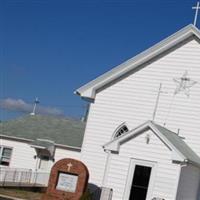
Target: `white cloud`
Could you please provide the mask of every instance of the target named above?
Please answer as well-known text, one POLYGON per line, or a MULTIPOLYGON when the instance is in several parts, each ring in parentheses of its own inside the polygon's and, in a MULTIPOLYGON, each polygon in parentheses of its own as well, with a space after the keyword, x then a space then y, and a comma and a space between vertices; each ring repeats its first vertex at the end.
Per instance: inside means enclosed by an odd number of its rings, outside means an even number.
MULTIPOLYGON (((27 103, 21 99, 17 99, 7 98, 8 99, 4 99, 0 100, 0 108, 5 109, 11 111, 27 113, 31 113, 33 109, 33 104, 27 103)), ((59 109, 52 107, 48 107, 37 105, 36 112, 36 114, 54 115, 63 115, 63 112, 59 109)))

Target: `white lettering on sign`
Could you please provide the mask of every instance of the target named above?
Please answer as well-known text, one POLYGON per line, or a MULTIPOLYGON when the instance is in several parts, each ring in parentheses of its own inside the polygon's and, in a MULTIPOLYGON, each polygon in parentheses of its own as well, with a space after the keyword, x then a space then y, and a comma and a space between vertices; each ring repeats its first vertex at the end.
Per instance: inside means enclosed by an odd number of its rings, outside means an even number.
POLYGON ((78 178, 78 175, 67 174, 65 173, 60 173, 58 178, 58 182, 56 188, 57 190, 61 190, 66 192, 70 192, 74 193, 76 190, 78 178))

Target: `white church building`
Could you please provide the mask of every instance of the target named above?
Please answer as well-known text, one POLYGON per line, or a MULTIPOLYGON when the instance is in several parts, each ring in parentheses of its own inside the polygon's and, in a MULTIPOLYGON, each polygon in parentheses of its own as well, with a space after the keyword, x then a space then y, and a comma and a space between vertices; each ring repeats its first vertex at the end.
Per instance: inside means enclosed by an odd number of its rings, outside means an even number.
POLYGON ((118 66, 94 80, 76 90, 76 94, 91 102, 80 158, 89 168, 90 176, 90 182, 101 187, 111 188, 113 191, 113 200, 184 200, 200 200, 200 32, 194 25, 189 25, 154 46, 118 66))
POLYGON ((200 200, 200 32, 194 25, 189 25, 152 47, 118 66, 94 80, 76 90, 76 94, 80 95, 85 100, 91 102, 86 125, 82 123, 69 120, 59 120, 47 117, 37 116, 31 116, 6 123, 0 123, 0 169, 11 168, 24 168, 39 171, 49 171, 54 162, 62 158, 67 157, 78 159, 84 162, 88 168, 90 176, 89 183, 112 190, 112 200, 200 200))

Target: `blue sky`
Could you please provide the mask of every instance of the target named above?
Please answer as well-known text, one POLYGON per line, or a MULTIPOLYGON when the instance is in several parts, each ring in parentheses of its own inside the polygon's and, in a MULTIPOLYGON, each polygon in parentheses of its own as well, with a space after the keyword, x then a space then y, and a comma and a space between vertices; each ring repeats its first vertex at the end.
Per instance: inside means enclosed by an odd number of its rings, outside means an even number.
MULTIPOLYGON (((196 0, 156 0, 152 1, 148 0, 73 0, 1 0, 0 5, 0 42, 1 46, 0 51, 0 120, 5 120, 14 118, 27 112, 27 110, 13 109, 8 106, 20 102, 27 105, 33 102, 35 97, 40 98, 40 105, 44 108, 58 111, 66 116, 79 117, 83 114, 85 102, 77 96, 73 94, 74 90, 117 65, 130 58, 185 26, 193 22, 194 16, 194 12, 191 7, 196 4, 196 0), (6 106, 1 105, 8 100, 12 103, 6 106)), ((200 15, 197 26, 200 27, 200 15)))

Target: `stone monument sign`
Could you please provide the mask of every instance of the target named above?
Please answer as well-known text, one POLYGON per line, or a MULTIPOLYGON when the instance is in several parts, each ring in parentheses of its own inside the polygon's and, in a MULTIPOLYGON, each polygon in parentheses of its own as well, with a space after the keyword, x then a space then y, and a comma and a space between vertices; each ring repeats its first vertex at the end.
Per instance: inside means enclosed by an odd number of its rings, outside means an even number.
POLYGON ((87 187, 89 175, 87 167, 81 162, 77 160, 71 159, 63 159, 57 162, 56 162, 52 168, 49 180, 48 187, 46 192, 47 193, 42 196, 41 200, 79 200, 85 191, 87 187))

